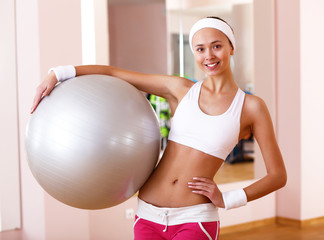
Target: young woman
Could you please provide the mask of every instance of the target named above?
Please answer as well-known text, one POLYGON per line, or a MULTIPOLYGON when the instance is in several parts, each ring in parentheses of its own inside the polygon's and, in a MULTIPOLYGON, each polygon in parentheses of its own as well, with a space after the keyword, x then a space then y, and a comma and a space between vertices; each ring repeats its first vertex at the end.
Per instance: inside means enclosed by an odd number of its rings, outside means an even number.
POLYGON ((195 83, 184 78, 172 76, 146 74, 119 69, 115 67, 94 65, 90 66, 63 66, 54 68, 38 88, 31 112, 35 110, 42 97, 48 95, 59 81, 63 81, 71 77, 89 74, 106 74, 122 79, 132 84, 140 90, 163 97, 168 100, 173 115, 172 124, 167 147, 159 164, 149 179, 140 190, 137 214, 134 226, 135 239, 218 239, 219 229, 218 208, 228 209, 243 206, 248 202, 266 195, 286 185, 286 171, 280 151, 276 141, 271 119, 265 103, 258 97, 245 94, 235 83, 230 66, 230 58, 235 52, 235 41, 232 29, 224 20, 213 17, 208 17, 200 20, 193 26, 190 32, 190 42, 197 65, 207 74, 206 80, 195 83), (252 133, 255 138, 261 150, 267 171, 266 176, 247 187, 222 193, 218 188, 213 178, 227 156, 240 139, 248 138, 252 133))

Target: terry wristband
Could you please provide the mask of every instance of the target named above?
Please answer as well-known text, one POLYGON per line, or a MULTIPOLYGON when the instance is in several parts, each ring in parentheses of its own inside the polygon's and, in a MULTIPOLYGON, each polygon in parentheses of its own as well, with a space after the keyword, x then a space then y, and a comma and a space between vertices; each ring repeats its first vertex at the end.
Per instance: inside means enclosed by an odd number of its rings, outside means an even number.
POLYGON ((53 71, 57 78, 58 82, 62 82, 71 78, 74 78, 76 75, 76 71, 74 66, 70 65, 65 65, 67 66, 59 66, 52 68, 50 68, 48 72, 49 74, 52 70, 53 71))
POLYGON ((238 189, 234 190, 222 193, 223 199, 225 205, 225 209, 228 210, 230 209, 239 207, 244 206, 247 204, 247 198, 244 190, 242 189, 238 189))

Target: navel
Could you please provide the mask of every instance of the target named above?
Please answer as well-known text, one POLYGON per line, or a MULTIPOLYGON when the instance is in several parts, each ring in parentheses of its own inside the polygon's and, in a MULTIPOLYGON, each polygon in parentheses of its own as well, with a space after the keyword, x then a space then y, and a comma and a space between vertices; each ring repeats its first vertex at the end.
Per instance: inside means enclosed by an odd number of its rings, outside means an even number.
POLYGON ((176 179, 171 183, 176 184, 178 181, 178 179, 176 179))

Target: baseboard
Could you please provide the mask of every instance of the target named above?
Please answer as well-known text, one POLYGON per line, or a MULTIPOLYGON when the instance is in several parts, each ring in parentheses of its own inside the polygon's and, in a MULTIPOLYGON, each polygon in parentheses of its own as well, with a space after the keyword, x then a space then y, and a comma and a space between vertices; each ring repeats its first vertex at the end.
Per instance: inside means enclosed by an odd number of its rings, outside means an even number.
POLYGON ((280 225, 283 225, 297 228, 301 228, 302 226, 302 222, 301 220, 293 219, 282 217, 277 217, 276 219, 276 223, 280 225))
POLYGON ((281 217, 275 217, 273 218, 263 219, 261 220, 244 223, 226 227, 221 227, 220 235, 221 234, 222 235, 226 234, 239 232, 243 231, 250 230, 257 228, 276 224, 281 225, 289 226, 301 229, 302 228, 310 227, 311 226, 324 225, 324 217, 314 218, 313 219, 299 220, 281 217))
POLYGON ((261 220, 244 223, 226 227, 221 227, 220 231, 220 235, 237 232, 243 231, 250 230, 261 227, 265 226, 272 225, 276 224, 276 217, 272 218, 264 219, 261 220))
POLYGON ((277 217, 276 220, 277 224, 290 226, 292 227, 301 228, 299 229, 304 228, 312 226, 320 225, 324 225, 324 217, 315 218, 303 220, 299 220, 287 218, 281 217, 277 217))

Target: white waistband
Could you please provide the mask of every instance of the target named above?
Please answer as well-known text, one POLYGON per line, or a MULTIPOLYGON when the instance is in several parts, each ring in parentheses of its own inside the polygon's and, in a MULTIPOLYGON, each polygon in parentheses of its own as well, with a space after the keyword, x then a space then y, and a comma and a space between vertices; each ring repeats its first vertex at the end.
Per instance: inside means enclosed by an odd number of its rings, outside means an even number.
POLYGON ((193 222, 206 222, 219 221, 218 208, 211 203, 200 204, 186 207, 174 208, 164 208, 157 207, 147 203, 140 199, 138 199, 137 217, 148 220, 156 223, 161 224, 168 226, 181 224, 193 222))

